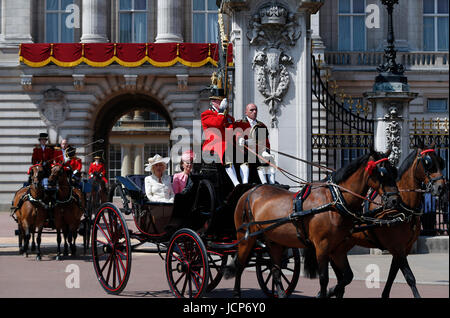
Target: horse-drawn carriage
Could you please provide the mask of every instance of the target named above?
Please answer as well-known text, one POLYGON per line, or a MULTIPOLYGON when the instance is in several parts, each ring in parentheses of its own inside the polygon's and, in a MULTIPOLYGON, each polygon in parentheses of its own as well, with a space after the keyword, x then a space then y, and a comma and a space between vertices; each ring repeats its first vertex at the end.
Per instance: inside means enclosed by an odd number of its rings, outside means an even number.
POLYGON ((83 238, 83 248, 85 255, 90 245, 92 218, 101 203, 105 202, 107 198, 107 189, 101 181, 101 176, 95 176, 89 180, 79 180, 73 182, 61 164, 53 164, 50 168, 50 174, 44 183, 44 167, 40 164, 34 164, 28 171, 30 178, 29 182, 16 192, 12 203, 11 214, 18 224, 18 230, 14 233, 18 235, 20 252, 28 256, 29 241, 32 237, 31 251, 37 248, 37 260, 41 260, 41 253, 40 246, 42 233, 57 234, 57 254, 56 259, 61 259, 61 233, 64 237, 64 256, 68 255, 70 246, 72 256, 76 255, 76 238, 79 233, 83 238), (36 242, 34 236, 37 229, 37 237, 36 242))
MULTIPOLYGON (((163 258, 165 262, 166 275, 170 289, 176 297, 200 297, 215 288, 222 279, 229 256, 234 256, 236 249, 236 232, 233 219, 235 206, 240 196, 254 185, 250 184, 241 185, 235 188, 226 176, 220 164, 195 164, 194 170, 191 176, 193 184, 189 191, 175 196, 174 203, 153 203, 148 201, 145 194, 143 175, 123 177, 116 177, 116 182, 111 188, 109 201, 113 200, 114 193, 120 197, 120 204, 107 203, 102 205, 97 214, 93 223, 92 254, 96 274, 101 285, 108 293, 119 294, 126 286, 131 270, 132 252, 145 243, 154 243, 157 249, 146 250, 151 253, 165 254, 163 258), (137 232, 129 230, 127 215, 132 215, 137 232)), ((269 296, 273 296, 273 287, 270 272, 271 262, 266 252, 265 241, 259 240, 248 266, 255 266, 258 281, 263 291, 269 296)), ((291 273, 283 276, 285 289, 288 294, 294 290, 300 274, 300 258, 298 249, 293 249, 284 255, 283 269, 291 273)))
MULTIPOLYGON (((100 208, 93 223, 92 253, 95 270, 100 284, 108 293, 119 294, 126 286, 131 270, 132 252, 146 242, 156 244, 156 251, 164 259, 166 275, 170 289, 176 297, 200 297, 217 286, 224 275, 235 276, 234 296, 240 296, 240 278, 244 268, 254 265, 260 287, 269 297, 283 297, 292 293, 298 282, 300 271, 300 258, 298 248, 304 248, 304 263, 306 276, 313 277, 319 273, 321 297, 342 297, 346 286, 351 282, 353 275, 347 259, 347 251, 356 244, 373 244, 373 238, 377 237, 394 256, 391 271, 392 275, 401 268, 415 296, 419 296, 415 287, 414 278, 407 264, 406 257, 420 230, 420 213, 413 203, 421 194, 417 184, 409 184, 405 176, 432 184, 441 191, 445 186, 439 166, 439 157, 429 150, 418 150, 410 154, 411 159, 402 166, 402 178, 396 181, 397 170, 389 162, 386 154, 380 154, 372 151, 332 174, 329 179, 316 183, 308 183, 296 194, 278 185, 240 185, 234 188, 218 165, 201 164, 195 176, 192 191, 183 199, 175 198, 175 204, 161 204, 148 202, 142 187, 144 176, 118 177, 113 189, 119 196, 121 203, 119 207, 111 203, 105 203, 100 208), (338 278, 338 284, 328 291, 328 266, 330 262, 338 278), (379 192, 381 200, 376 202, 366 197, 369 187, 379 192), (126 216, 132 214, 137 231, 129 231, 126 216), (361 214, 361 207, 365 201, 369 202, 372 210, 366 215, 361 214), (185 216, 182 222, 171 222, 181 216, 185 216), (404 195, 408 193, 415 195, 411 198, 404 195), (231 255, 232 262, 227 263, 231 255), (397 185, 402 188, 400 193, 397 185)), ((394 276, 390 275, 384 296, 388 296, 394 276)))

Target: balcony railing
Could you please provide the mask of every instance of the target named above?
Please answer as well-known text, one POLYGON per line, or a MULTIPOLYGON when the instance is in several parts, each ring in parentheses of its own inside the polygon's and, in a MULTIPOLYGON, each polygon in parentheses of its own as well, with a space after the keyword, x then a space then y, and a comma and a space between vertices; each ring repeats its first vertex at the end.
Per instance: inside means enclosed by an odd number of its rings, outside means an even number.
MULTIPOLYGON (((360 66, 375 67, 381 64, 385 61, 384 56, 384 52, 355 52, 334 51, 330 52, 325 52, 325 62, 330 65, 355 66, 360 66)), ((448 64, 449 52, 397 52, 397 62, 404 65, 407 69, 440 68, 448 68, 448 64)))

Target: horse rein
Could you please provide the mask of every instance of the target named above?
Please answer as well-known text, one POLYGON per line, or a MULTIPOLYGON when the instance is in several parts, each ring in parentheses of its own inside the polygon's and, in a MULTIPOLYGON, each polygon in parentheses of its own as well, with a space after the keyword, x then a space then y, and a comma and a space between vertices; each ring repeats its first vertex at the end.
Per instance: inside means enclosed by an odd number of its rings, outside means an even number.
MULTIPOLYGON (((383 205, 379 203, 371 200, 354 192, 335 183, 331 182, 324 182, 326 183, 320 182, 308 182, 304 181, 300 182, 293 180, 291 178, 287 178, 294 182, 302 184, 302 186, 306 186, 308 185, 320 187, 325 187, 332 186, 336 187, 357 197, 363 200, 367 201, 376 205, 381 205, 379 206, 383 205)), ((288 172, 276 165, 267 160, 254 151, 250 148, 245 145, 243 145, 243 147, 250 151, 260 159, 271 166, 278 170, 283 171, 297 178, 302 179, 288 172)), ((374 163, 376 165, 384 161, 389 159, 385 158, 384 158, 374 163)), ((306 160, 304 161, 308 163, 306 160)))
MULTIPOLYGON (((424 160, 425 160, 423 156, 431 152, 435 152, 435 150, 433 149, 428 149, 423 151, 417 156, 417 162, 415 166, 414 170, 417 171, 419 164, 419 162, 421 162, 424 169, 424 172, 429 181, 426 184, 426 188, 425 190, 419 189, 399 189, 400 192, 409 192, 424 193, 428 193, 432 192, 433 183, 444 178, 445 181, 445 177, 443 175, 433 178, 431 176, 424 162, 424 160)), ((417 178, 415 172, 414 174, 414 178, 418 183, 423 184, 425 183, 417 178)), ((432 161, 431 157, 430 158, 432 161)))

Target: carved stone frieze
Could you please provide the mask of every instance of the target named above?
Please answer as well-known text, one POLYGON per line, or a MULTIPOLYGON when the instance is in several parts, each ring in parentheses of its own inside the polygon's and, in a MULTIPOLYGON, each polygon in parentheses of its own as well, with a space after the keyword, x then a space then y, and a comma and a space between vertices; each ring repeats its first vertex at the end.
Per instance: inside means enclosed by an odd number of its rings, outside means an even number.
POLYGON ((68 115, 70 110, 64 92, 56 88, 52 88, 45 91, 43 99, 39 105, 39 111, 42 119, 47 126, 58 127, 65 121, 68 115))
POLYGON ((301 35, 297 21, 294 13, 289 12, 287 8, 276 2, 271 2, 262 6, 252 17, 249 23, 247 37, 251 45, 258 47, 252 64, 256 77, 258 91, 263 95, 265 104, 268 105, 271 116, 271 126, 276 128, 278 123, 277 116, 278 109, 289 87, 290 79, 288 68, 292 63, 292 58, 288 53, 289 48, 294 46, 301 35))
POLYGON ((400 122, 401 118, 398 113, 398 110, 396 106, 391 106, 388 111, 388 112, 385 116, 385 120, 387 121, 385 130, 386 134, 386 141, 387 147, 391 149, 391 152, 389 156, 389 159, 393 165, 398 165, 399 161, 401 157, 401 126, 400 122))

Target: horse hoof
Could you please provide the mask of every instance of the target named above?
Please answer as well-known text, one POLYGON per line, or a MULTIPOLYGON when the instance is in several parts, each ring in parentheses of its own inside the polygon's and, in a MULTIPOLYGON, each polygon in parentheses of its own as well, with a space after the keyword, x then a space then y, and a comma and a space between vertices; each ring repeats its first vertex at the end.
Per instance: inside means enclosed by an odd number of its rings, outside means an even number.
POLYGON ((41 261, 41 256, 36 256, 36 261, 41 261))
POLYGON ((62 259, 62 257, 60 256, 56 256, 56 258, 54 258, 58 261, 61 261, 62 259))

